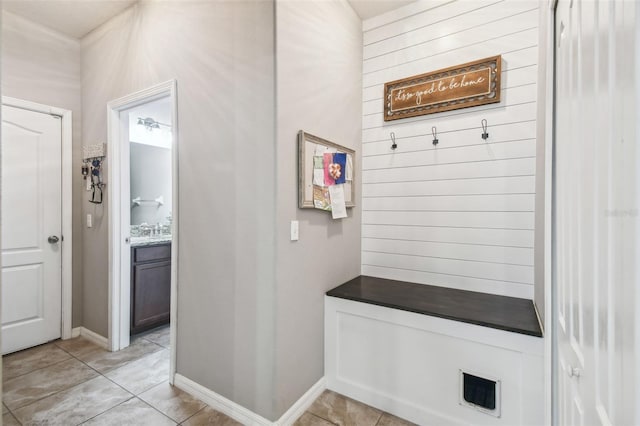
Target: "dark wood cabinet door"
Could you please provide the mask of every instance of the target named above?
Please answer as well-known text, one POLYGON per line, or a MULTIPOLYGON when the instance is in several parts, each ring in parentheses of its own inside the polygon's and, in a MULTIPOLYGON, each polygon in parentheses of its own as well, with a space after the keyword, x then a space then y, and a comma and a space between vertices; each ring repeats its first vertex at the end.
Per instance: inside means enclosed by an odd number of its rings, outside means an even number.
POLYGON ((169 322, 170 318, 170 305, 171 263, 170 259, 165 261, 158 261, 133 265, 132 278, 132 295, 131 333, 134 334, 169 322))

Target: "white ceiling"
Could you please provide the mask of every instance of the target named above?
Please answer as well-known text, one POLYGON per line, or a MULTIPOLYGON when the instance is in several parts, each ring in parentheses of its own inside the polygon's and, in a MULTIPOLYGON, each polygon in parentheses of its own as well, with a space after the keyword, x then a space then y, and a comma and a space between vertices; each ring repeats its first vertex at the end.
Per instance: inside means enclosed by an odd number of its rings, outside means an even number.
POLYGON ((348 0, 353 8, 363 21, 365 20, 398 8, 416 1, 417 0, 348 0))
MULTIPOLYGON (((81 38, 100 25, 130 6, 137 2, 137 0, 2 0, 3 9, 77 39, 81 38)), ((348 0, 361 19, 365 20, 408 4, 417 0, 348 0)))
POLYGON ((130 6, 137 2, 137 0, 2 0, 3 9, 77 39, 81 38, 100 25, 130 6))

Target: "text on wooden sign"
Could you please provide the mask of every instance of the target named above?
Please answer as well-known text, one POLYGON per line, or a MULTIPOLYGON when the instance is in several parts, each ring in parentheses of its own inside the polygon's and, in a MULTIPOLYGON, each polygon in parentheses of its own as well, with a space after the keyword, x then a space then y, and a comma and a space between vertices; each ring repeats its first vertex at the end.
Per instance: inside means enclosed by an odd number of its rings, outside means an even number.
POLYGON ((492 103, 500 101, 500 79, 501 57, 496 56, 433 72, 390 82, 385 84, 385 97, 384 120, 389 121, 397 119, 492 103))

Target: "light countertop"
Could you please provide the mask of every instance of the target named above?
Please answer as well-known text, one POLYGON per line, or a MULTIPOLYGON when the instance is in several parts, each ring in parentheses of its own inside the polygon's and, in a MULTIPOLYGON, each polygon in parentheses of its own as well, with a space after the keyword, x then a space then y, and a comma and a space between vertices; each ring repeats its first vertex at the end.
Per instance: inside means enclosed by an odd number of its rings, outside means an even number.
POLYGON ((133 248, 134 247, 146 246, 171 242, 172 240, 172 235, 160 235, 162 236, 157 236, 149 237, 151 236, 137 237, 130 237, 130 243, 133 248))

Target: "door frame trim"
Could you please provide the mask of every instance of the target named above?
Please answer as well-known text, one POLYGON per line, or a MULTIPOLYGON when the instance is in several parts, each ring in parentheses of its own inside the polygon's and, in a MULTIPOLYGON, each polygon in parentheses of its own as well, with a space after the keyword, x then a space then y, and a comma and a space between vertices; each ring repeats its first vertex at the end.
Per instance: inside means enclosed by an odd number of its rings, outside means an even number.
POLYGON ((120 112, 167 96, 171 98, 172 136, 172 190, 173 194, 172 211, 173 224, 172 231, 171 269, 170 324, 170 383, 173 384, 176 367, 177 298, 179 207, 178 186, 178 128, 177 105, 177 81, 173 79, 108 102, 107 107, 108 132, 107 155, 110 181, 107 186, 109 205, 108 209, 109 259, 109 308, 109 350, 116 351, 129 346, 130 298, 130 279, 125 283, 120 278, 123 274, 121 263, 125 243, 122 239, 123 233, 121 217, 121 210, 123 203, 121 194, 122 176, 121 158, 123 141, 121 137, 120 122, 120 112))
MULTIPOLYGON (((546 67, 544 71, 546 75, 545 101, 544 158, 544 203, 545 207, 544 216, 544 281, 546 333, 545 338, 545 420, 548 425, 558 425, 557 409, 558 405, 557 378, 557 324, 555 286, 552 273, 554 258, 554 242, 553 215, 554 207, 554 184, 555 113, 556 109, 555 95, 556 75, 555 71, 556 55, 556 13, 558 0, 547 0, 547 28, 545 52, 546 67)), ((545 7, 544 3, 539 7, 545 7)))
POLYGON ((61 246, 61 285, 62 289, 61 300, 61 336, 63 340, 72 338, 72 301, 73 297, 72 264, 72 257, 73 253, 72 246, 73 241, 72 208, 72 179, 73 173, 72 150, 72 134, 73 126, 71 110, 56 107, 2 95, 2 105, 10 106, 35 112, 57 116, 61 118, 61 180, 62 192, 61 196, 62 214, 61 226, 63 239, 61 246))

